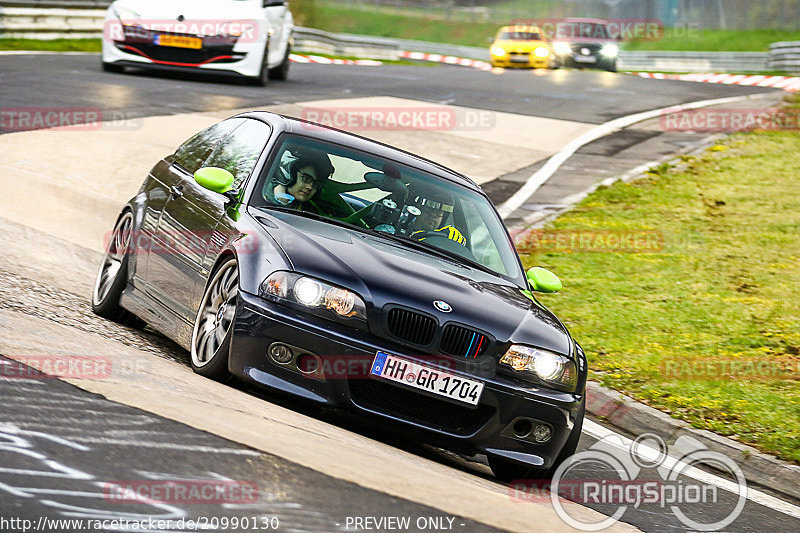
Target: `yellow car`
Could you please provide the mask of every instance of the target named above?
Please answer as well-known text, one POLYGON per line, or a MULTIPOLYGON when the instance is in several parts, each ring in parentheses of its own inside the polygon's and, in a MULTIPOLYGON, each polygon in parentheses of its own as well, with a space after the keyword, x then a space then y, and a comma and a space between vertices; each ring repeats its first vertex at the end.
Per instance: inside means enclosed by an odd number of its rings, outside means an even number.
POLYGON ((500 28, 490 48, 492 67, 522 67, 545 68, 555 67, 556 57, 551 45, 544 37, 540 28, 533 26, 505 26, 500 28))

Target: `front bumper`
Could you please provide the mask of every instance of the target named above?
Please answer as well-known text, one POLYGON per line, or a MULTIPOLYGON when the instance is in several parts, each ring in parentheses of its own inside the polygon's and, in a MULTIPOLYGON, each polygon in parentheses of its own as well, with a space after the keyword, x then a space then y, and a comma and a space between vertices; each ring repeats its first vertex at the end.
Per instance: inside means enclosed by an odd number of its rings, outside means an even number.
POLYGON ((533 54, 530 54, 526 61, 516 60, 512 60, 509 55, 503 56, 492 56, 491 63, 493 67, 512 68, 549 68, 553 66, 553 61, 552 56, 550 56, 543 58, 538 57, 533 54))
POLYGON ((457 365, 447 366, 443 357, 433 362, 429 356, 417 355, 402 346, 360 330, 291 309, 240 291, 229 362, 229 371, 243 379, 325 404, 357 412, 400 432, 409 433, 426 442, 466 453, 485 453, 547 469, 558 454, 572 430, 582 395, 527 387, 496 374, 462 372, 457 365), (478 405, 474 407, 438 398, 369 376, 368 370, 378 350, 389 352, 426 365, 443 368, 448 372, 484 382, 484 390, 478 405), (302 373, 294 364, 279 364, 268 357, 267 350, 276 340, 292 346, 297 352, 322 361, 315 372, 302 373), (521 416, 548 424, 552 429, 552 437, 542 444, 515 436, 509 429, 521 416))
POLYGON ((234 47, 221 45, 211 46, 204 43, 202 48, 198 50, 153 45, 139 42, 130 42, 114 41, 104 38, 102 45, 103 62, 122 65, 163 70, 206 71, 210 73, 233 74, 249 77, 259 76, 263 59, 264 43, 238 43, 234 47))

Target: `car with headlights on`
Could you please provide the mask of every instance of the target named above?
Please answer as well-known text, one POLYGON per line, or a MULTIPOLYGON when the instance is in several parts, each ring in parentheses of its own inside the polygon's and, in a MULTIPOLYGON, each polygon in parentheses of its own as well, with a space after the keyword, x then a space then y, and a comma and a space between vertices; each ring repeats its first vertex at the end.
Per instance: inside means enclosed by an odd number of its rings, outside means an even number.
POLYGON ((516 26, 504 26, 499 29, 490 47, 491 63, 492 67, 517 68, 551 68, 555 66, 555 56, 550 44, 544 37, 540 28, 536 26, 520 25, 516 26))
POLYGON ((102 68, 109 72, 121 72, 130 67, 247 77, 261 86, 271 79, 285 80, 288 75, 292 42, 293 17, 285 0, 195 0, 188 2, 181 0, 115 0, 106 10, 102 40, 102 68))
POLYGON ((552 41, 553 49, 560 65, 576 68, 593 68, 616 72, 618 67, 619 37, 612 35, 607 21, 598 19, 568 18, 558 22, 555 37, 552 41))
POLYGON ((576 449, 585 410, 586 356, 561 322, 533 294, 559 291, 562 282, 552 273, 537 266, 525 272, 506 228, 486 195, 471 179, 425 159, 371 140, 315 124, 265 112, 250 112, 224 120, 195 135, 154 165, 137 194, 124 206, 109 237, 92 296, 93 312, 116 321, 136 317, 188 349, 193 371, 216 380, 235 378, 353 413, 421 441, 466 454, 485 454, 495 474, 504 480, 547 475, 576 449))

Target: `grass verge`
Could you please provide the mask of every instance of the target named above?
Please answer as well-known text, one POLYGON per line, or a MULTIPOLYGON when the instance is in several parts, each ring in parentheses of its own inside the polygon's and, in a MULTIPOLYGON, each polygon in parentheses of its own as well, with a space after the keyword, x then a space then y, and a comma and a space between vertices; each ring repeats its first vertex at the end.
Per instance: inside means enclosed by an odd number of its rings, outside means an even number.
MULTIPOLYGON (((505 21, 456 20, 419 9, 410 8, 389 10, 377 8, 368 9, 331 2, 305 0, 296 6, 300 13, 298 19, 325 31, 410 39, 482 47, 488 47, 487 38, 493 37, 498 29, 505 21)), ((627 42, 622 45, 625 50, 728 51, 768 51, 770 43, 780 41, 800 41, 800 31, 764 29, 744 30, 705 30, 689 28, 672 29, 667 27, 662 38, 656 41, 627 42)), ((520 18, 532 18, 527 13, 538 12, 520 7, 520 18)))
POLYGON ((540 265, 551 269, 565 280, 563 293, 540 298, 560 316, 586 350, 593 378, 698 427, 736 438, 782 458, 800 464, 800 304, 800 159, 800 136, 795 132, 755 132, 735 135, 697 158, 688 158, 674 169, 665 164, 637 182, 617 184, 597 191, 551 225, 548 241, 540 240, 522 256, 526 267, 540 265), (606 231, 655 232, 663 237, 663 249, 649 253, 588 252, 572 246, 567 239, 563 247, 542 247, 543 242, 557 242, 552 235, 606 235, 606 231))
POLYGON ((16 39, 0 38, 0 50, 5 51, 19 50, 32 51, 56 51, 63 52, 67 51, 88 52, 101 52, 101 39, 61 39, 47 40, 27 39, 16 39))

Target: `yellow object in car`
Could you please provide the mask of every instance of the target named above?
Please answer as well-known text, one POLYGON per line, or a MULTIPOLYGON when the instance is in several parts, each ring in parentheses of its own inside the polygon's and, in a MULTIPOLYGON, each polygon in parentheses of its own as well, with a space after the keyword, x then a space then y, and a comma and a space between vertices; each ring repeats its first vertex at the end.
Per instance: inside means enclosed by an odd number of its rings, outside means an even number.
POLYGON ((505 26, 500 28, 490 48, 492 67, 508 67, 551 68, 555 65, 556 58, 551 45, 544 37, 539 27, 527 26, 505 26))

